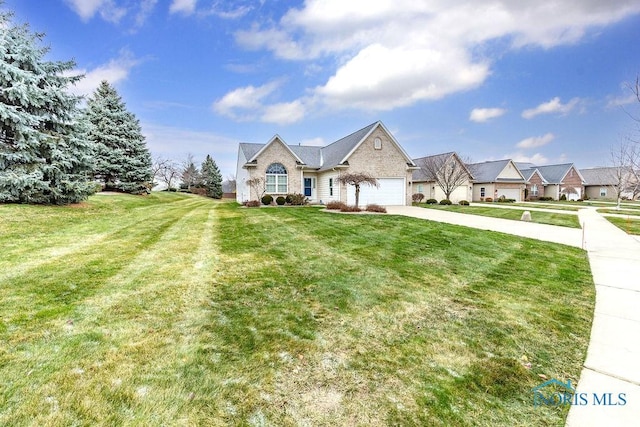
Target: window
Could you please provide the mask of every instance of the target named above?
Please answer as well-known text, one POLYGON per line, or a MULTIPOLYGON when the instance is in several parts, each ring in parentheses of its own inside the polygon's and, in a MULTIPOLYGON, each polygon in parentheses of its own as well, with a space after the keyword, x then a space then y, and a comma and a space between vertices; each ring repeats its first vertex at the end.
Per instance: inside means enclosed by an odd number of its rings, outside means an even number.
POLYGON ((375 138, 374 143, 374 149, 379 150, 381 150, 382 146, 382 142, 380 138, 375 138))
POLYGON ((274 163, 269 165, 266 171, 266 193, 287 193, 287 173, 286 169, 282 164, 278 163, 274 163))
POLYGON ((423 193, 423 184, 418 184, 417 187, 417 192, 419 193, 423 193))
POLYGON ((601 187, 600 190, 600 197, 606 197, 607 195, 607 189, 605 187, 601 187))
POLYGON ((333 180, 333 178, 329 178, 329 195, 332 196, 334 195, 333 180))
POLYGON ((538 188, 537 184, 533 184, 531 187, 531 196, 538 196, 538 188))
POLYGON ((480 190, 480 197, 485 197, 485 187, 481 187, 480 190))

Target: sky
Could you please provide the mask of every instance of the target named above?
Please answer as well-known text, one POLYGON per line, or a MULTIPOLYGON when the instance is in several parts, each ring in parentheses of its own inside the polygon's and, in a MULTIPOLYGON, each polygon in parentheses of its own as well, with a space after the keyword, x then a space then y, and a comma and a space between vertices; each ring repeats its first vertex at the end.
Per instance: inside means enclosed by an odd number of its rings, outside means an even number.
POLYGON ((326 145, 380 119, 412 158, 453 151, 474 162, 510 158, 539 165, 572 162, 580 168, 608 165, 611 148, 640 130, 633 117, 640 118, 640 104, 629 88, 640 74, 640 3, 636 0, 548 0, 534 2, 515 0, 141 0, 5 0, 0 9, 14 11, 14 23, 28 23, 32 31, 44 33, 43 45, 50 47, 47 60, 75 60, 75 73, 86 75, 71 91, 89 97, 102 80, 107 80, 117 89, 128 109, 138 117, 152 155, 183 162, 189 153, 199 162, 210 153, 226 178, 235 174, 239 142, 267 143, 276 133, 288 144, 326 145))

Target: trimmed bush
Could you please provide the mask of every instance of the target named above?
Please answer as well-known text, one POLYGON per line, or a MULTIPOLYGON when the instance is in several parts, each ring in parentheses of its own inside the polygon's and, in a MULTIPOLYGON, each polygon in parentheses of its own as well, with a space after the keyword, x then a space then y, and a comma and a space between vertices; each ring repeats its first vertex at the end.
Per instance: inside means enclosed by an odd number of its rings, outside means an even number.
POLYGON ((469 206, 469 202, 465 200, 461 200, 460 202, 459 200, 459 205, 465 206, 469 206))
POLYGON ((452 204, 451 200, 447 199, 443 199, 438 203, 441 205, 452 205, 452 204))
POLYGON ((288 202, 292 205, 303 205, 307 204, 308 200, 303 194, 297 193, 292 193, 287 195, 290 196, 290 200, 292 201, 288 202))
POLYGON ((426 202, 426 204, 436 204, 439 202, 435 199, 428 199, 426 202))
POLYGON ((414 193, 412 196, 412 198, 413 202, 418 203, 420 203, 424 198, 425 197, 424 194, 420 193, 414 193))
POLYGON ((543 196, 544 197, 540 197, 539 196, 538 201, 552 201, 554 200, 553 197, 549 197, 543 196))
POLYGON ((256 207, 260 207, 260 201, 256 200, 250 200, 252 201, 248 201, 244 202, 244 206, 248 207, 249 208, 256 207))
POLYGON ((485 200, 485 201, 491 203, 489 202, 493 202, 493 198, 489 197, 488 196, 485 200))
POLYGON ((562 201, 566 201, 567 199, 567 198, 566 194, 562 194, 559 200, 562 201))
POLYGON ((501 203, 511 203, 515 202, 515 199, 508 199, 504 196, 502 196, 496 200, 498 201, 496 202, 501 203))
POLYGON ((363 210, 353 205, 345 205, 344 207, 339 210, 342 212, 360 212, 363 210))
POLYGON ((267 194, 263 196, 261 200, 264 205, 269 205, 273 202, 273 198, 271 195, 267 194))
POLYGON ((285 201, 287 204, 291 204, 292 200, 292 198, 290 194, 287 194, 285 197, 285 201))
POLYGON ((281 196, 278 196, 276 199, 276 204, 281 206, 285 204, 286 200, 285 197, 281 196))
POLYGON ((332 202, 328 202, 326 206, 326 209, 333 210, 340 210, 346 206, 346 204, 340 201, 330 201, 332 202))
POLYGON ((385 207, 375 204, 371 204, 367 205, 365 210, 369 212, 387 213, 387 211, 385 207))

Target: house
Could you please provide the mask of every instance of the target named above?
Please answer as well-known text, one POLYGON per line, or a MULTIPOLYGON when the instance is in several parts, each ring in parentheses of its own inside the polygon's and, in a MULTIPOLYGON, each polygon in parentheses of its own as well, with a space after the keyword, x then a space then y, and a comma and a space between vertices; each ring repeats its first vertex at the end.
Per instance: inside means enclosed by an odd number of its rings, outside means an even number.
POLYGON ((503 159, 505 160, 490 161, 466 165, 474 177, 472 201, 484 201, 488 198, 495 200, 502 197, 509 199, 513 199, 517 202, 523 201, 523 195, 526 185, 526 180, 514 163, 511 159, 503 159))
POLYGON ((581 169, 580 172, 584 180, 585 195, 590 199, 617 199, 618 195, 618 188, 621 182, 624 188, 619 195, 632 200, 637 196, 640 189, 638 184, 632 171, 626 168, 614 167, 602 167, 598 168, 581 169))
POLYGON ((576 200, 582 198, 584 193, 584 179, 573 163, 560 164, 540 166, 535 166, 529 163, 516 163, 523 175, 529 182, 527 185, 527 198, 550 197, 558 201, 564 194, 568 200, 576 200), (536 197, 533 193, 537 193, 536 197))
POLYGON ((313 203, 326 203, 330 201, 340 201, 350 204, 355 204, 355 187, 338 183, 340 173, 353 172, 367 173, 378 179, 379 187, 361 186, 360 191, 359 202, 363 205, 375 203, 382 205, 410 205, 412 193, 412 172, 417 167, 395 138, 382 123, 378 121, 324 147, 293 145, 287 145, 280 136, 276 135, 265 144, 239 143, 236 179, 237 183, 236 200, 241 203, 248 200, 257 200, 264 194, 269 194, 275 197, 292 193, 302 193, 313 203), (262 189, 248 184, 248 181, 257 178, 264 181, 262 189))
POLYGON ((454 203, 458 203, 462 200, 470 201, 472 197, 473 183, 472 185, 473 176, 465 164, 455 152, 450 152, 414 159, 413 161, 419 169, 413 171, 413 186, 414 192, 424 194, 426 199, 433 199, 437 200, 448 199, 454 203), (448 198, 446 192, 450 193, 448 198))

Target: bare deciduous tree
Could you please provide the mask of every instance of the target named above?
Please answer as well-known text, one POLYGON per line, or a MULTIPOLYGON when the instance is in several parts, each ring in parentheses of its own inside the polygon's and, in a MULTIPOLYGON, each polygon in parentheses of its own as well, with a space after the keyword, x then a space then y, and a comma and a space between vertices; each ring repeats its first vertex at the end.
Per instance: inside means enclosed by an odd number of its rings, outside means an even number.
POLYGON ((260 177, 256 177, 246 181, 246 183, 250 188, 254 190, 254 192, 256 195, 257 200, 260 200, 266 191, 266 184, 264 179, 260 177))
POLYGON ((434 181, 441 189, 445 195, 445 199, 450 199, 451 194, 459 187, 466 185, 468 181, 472 178, 471 173, 465 164, 470 162, 463 162, 461 158, 455 153, 446 153, 418 159, 417 165, 423 169, 427 178, 434 181))
POLYGON ((152 172, 152 177, 151 181, 153 186, 157 186, 156 179, 163 179, 163 169, 172 161, 165 159, 160 156, 157 156, 153 158, 151 170, 152 172))
POLYGON ((623 193, 629 193, 634 199, 640 191, 640 186, 638 166, 640 166, 640 150, 637 143, 630 141, 624 141, 617 146, 611 149, 611 158, 613 178, 614 178, 617 203, 617 208, 619 209, 623 193))
POLYGON ((173 187, 172 185, 174 181, 178 179, 180 174, 180 168, 174 161, 168 160, 160 172, 162 181, 167 185, 167 190, 171 190, 173 187))
POLYGON ((358 207, 359 201, 360 185, 366 185, 379 187, 378 180, 372 176, 366 173, 358 172, 354 172, 352 173, 344 173, 340 175, 337 179, 338 183, 343 183, 347 185, 353 185, 355 188, 355 206, 358 207))

